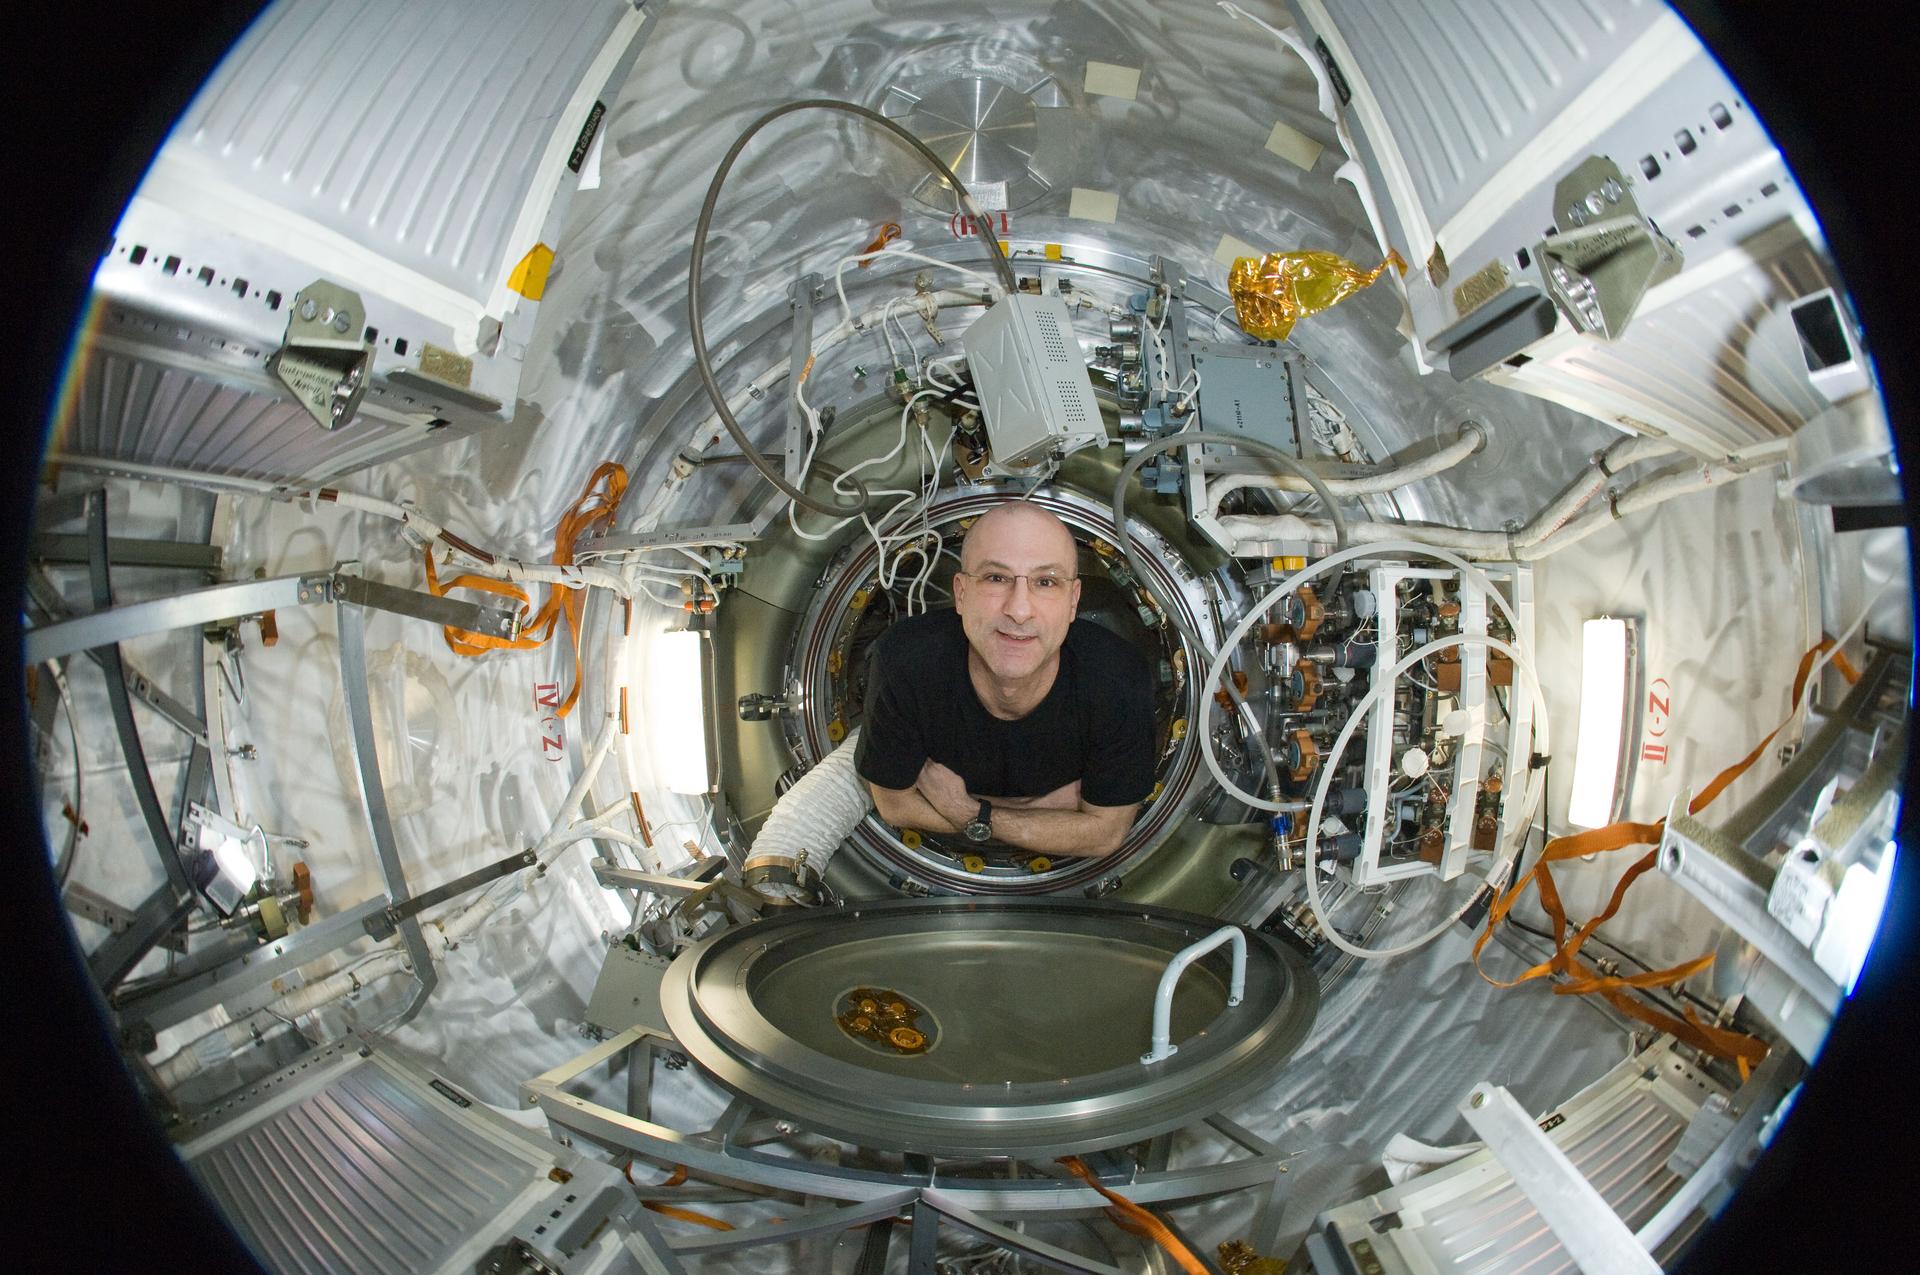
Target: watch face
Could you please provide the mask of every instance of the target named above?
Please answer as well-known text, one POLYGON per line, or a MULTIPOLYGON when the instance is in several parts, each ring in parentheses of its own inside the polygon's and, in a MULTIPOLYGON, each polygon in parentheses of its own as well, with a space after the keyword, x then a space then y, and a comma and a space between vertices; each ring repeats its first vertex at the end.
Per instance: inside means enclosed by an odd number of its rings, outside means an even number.
POLYGON ((971 840, 977 842, 984 842, 989 839, 991 833, 990 824, 976 820, 966 824, 964 831, 966 836, 971 840))

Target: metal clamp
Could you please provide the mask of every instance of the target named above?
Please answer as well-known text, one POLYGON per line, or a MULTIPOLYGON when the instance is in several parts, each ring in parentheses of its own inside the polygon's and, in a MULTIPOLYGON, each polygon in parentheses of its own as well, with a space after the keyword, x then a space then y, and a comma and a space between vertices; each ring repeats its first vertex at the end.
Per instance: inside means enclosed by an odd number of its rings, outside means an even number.
POLYGON ((1230 1008, 1240 1004, 1244 995, 1248 949, 1244 932, 1237 926, 1227 925, 1175 954, 1162 976, 1155 994, 1151 1049, 1141 1057, 1143 1063, 1157 1063, 1177 1052, 1178 1047, 1171 1043, 1171 1002, 1180 977, 1193 962, 1225 943, 1232 943, 1232 970, 1227 1004, 1230 1008))

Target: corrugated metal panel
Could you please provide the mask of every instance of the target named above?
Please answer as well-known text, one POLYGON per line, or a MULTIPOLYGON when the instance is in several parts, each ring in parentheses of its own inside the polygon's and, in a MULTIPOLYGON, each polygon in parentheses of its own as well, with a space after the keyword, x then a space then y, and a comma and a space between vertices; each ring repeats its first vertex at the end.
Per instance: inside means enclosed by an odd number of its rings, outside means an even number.
POLYGON ((1788 435, 1827 406, 1813 391, 1794 348, 1774 348, 1755 340, 1757 323, 1778 305, 1832 284, 1829 271, 1814 246, 1797 237, 1791 250, 1749 264, 1710 287, 1686 293, 1637 315, 1621 338, 1613 342, 1569 336, 1557 350, 1550 345, 1523 368, 1497 372, 1489 379, 1554 400, 1630 429, 1653 427, 1703 458, 1715 459, 1788 435))
MULTIPOLYGON (((1686 1120, 1675 1108, 1642 1090, 1605 1123, 1569 1139, 1561 1149, 1631 1230, 1650 1218, 1681 1182, 1665 1163, 1685 1130, 1686 1120)), ((1482 1275, 1506 1275, 1523 1271, 1533 1275, 1576 1270, 1561 1244, 1512 1178, 1503 1176, 1480 1188, 1422 1210, 1433 1241, 1448 1256, 1454 1270, 1482 1275)))
POLYGON ((384 425, 364 409, 347 429, 325 431, 286 394, 266 387, 246 389, 246 379, 191 367, 170 366, 145 356, 97 347, 81 372, 68 427, 54 443, 55 452, 279 482, 312 481, 350 470, 372 452, 392 447, 404 428, 384 425))
POLYGON ((372 1063, 355 1066, 275 1115, 245 1127, 188 1159, 191 1169, 253 1250, 275 1271, 317 1275, 327 1272, 410 1272, 434 1267, 507 1211, 513 1199, 539 1178, 544 1166, 529 1150, 518 1154, 501 1139, 484 1136, 461 1117, 461 1109, 372 1063))
POLYGON ((287 0, 262 15, 198 95, 168 145, 189 150, 226 180, 468 296, 482 298, 528 246, 506 242, 520 208, 536 185, 538 160, 559 116, 628 7, 602 0, 556 5, 502 0, 362 1, 287 0))
POLYGON ((1656 0, 1438 0, 1415 5, 1393 0, 1327 0, 1326 8, 1349 49, 1354 72, 1365 81, 1381 107, 1394 145, 1402 155, 1430 225, 1445 223, 1592 80, 1665 11, 1656 0))

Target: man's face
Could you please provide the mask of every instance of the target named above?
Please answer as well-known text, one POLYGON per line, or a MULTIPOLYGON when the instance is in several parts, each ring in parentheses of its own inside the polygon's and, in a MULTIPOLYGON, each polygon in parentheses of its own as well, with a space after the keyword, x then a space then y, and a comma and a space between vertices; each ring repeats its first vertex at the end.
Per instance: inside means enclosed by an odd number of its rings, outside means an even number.
POLYGON ((997 681, 1022 681, 1047 666, 1059 650, 1075 616, 1080 595, 1075 544, 1068 530, 1053 516, 1030 505, 1016 503, 997 507, 976 524, 967 541, 963 571, 954 581, 955 605, 970 645, 997 681), (1039 581, 1043 578, 1057 583, 1051 588, 1039 581))

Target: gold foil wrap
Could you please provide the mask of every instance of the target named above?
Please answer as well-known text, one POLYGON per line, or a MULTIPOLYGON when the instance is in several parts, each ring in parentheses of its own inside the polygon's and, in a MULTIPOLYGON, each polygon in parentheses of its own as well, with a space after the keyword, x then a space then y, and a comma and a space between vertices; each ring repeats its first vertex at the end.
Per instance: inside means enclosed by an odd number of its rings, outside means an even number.
POLYGON ((1248 334, 1261 339, 1284 340, 1298 320, 1330 308, 1353 293, 1373 284, 1391 264, 1403 277, 1408 267, 1396 251, 1390 251, 1381 264, 1370 271, 1330 252, 1302 252, 1271 253, 1259 258, 1236 258, 1229 274, 1229 289, 1240 325, 1248 334))
POLYGON ((1260 1255, 1253 1247, 1244 1241, 1232 1240, 1218 1244, 1217 1251, 1222 1269, 1232 1275, 1283 1275, 1286 1269, 1285 1261, 1260 1255))

